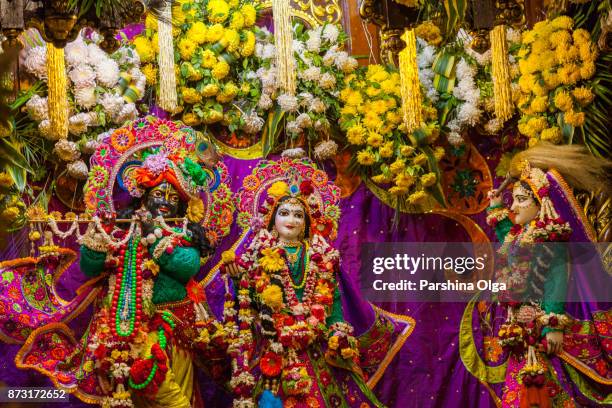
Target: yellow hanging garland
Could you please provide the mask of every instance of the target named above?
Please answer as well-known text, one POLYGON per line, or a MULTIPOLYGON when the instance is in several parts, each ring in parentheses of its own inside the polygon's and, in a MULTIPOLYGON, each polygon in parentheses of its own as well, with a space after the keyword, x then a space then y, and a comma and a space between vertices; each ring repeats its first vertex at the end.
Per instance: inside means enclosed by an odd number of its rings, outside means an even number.
POLYGON ((421 106, 422 102, 416 57, 417 52, 416 47, 416 38, 414 30, 410 29, 405 31, 402 37, 407 46, 399 54, 399 67, 401 87, 403 122, 407 132, 409 133, 421 127, 423 122, 421 106))
POLYGON ((513 111, 513 106, 511 86, 511 79, 508 58, 508 50, 506 40, 506 30, 504 25, 498 25, 492 29, 490 34, 492 58, 492 73, 494 97, 494 107, 496 117, 503 123, 512 117, 513 111))
POLYGON ((166 111, 173 113, 178 112, 178 100, 176 80, 174 56, 174 50, 172 30, 172 22, 171 2, 168 2, 163 11, 161 16, 158 20, 158 36, 159 52, 158 56, 159 74, 159 106, 166 111))
POLYGON ((274 21, 276 56, 276 63, 278 72, 277 81, 278 85, 282 92, 292 95, 296 93, 296 72, 293 51, 293 38, 291 24, 291 6, 289 1, 285 0, 272 0, 272 6, 274 21))
POLYGON ((57 48, 51 43, 47 43, 47 65, 46 65, 48 81, 48 101, 50 125, 50 134, 57 139, 65 139, 68 135, 68 112, 69 108, 67 91, 68 87, 67 78, 63 48, 57 48))

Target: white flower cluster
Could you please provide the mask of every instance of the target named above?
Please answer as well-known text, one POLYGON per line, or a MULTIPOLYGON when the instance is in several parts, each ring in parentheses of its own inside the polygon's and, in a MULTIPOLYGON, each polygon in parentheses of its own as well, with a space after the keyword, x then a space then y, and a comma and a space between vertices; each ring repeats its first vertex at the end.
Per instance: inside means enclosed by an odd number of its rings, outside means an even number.
MULTIPOLYGON (((70 100, 69 125, 67 130, 72 137, 87 137, 92 132, 99 133, 112 124, 121 125, 125 122, 137 118, 138 113, 134 102, 144 95, 146 79, 140 68, 140 61, 137 53, 125 45, 111 55, 103 51, 94 39, 80 35, 76 40, 66 45, 64 52, 67 74, 69 81, 68 95, 70 100)), ((50 140, 54 140, 59 136, 52 134, 48 108, 48 98, 35 95, 26 103, 27 114, 38 123, 39 134, 50 140)), ((75 144, 67 147, 66 143, 74 143, 63 140, 56 145, 55 152, 62 161, 66 161, 69 175, 82 180, 87 177, 87 166, 84 161, 79 160, 79 145, 75 144), (78 155, 74 154, 75 148, 78 155)), ((24 50, 23 67, 41 81, 46 81, 46 45, 38 45, 24 50)), ((81 145, 82 153, 90 154, 95 147, 88 145, 89 141, 85 140, 81 145)))

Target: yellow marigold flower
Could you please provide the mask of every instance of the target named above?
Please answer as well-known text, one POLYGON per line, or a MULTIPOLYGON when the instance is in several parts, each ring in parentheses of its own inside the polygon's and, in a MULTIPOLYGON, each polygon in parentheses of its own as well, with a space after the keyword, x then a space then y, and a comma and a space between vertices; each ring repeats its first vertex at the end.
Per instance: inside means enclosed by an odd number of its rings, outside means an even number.
POLYGON ((182 120, 187 126, 191 126, 191 127, 199 125, 201 122, 201 120, 198 115, 190 112, 188 113, 183 113, 182 120))
MULTIPOLYGON (((374 97, 378 96, 381 92, 381 89, 379 88, 371 87, 371 86, 366 89, 366 94, 370 97, 374 97)), ((380 102, 382 102, 381 100, 380 102)))
POLYGON ((191 59, 197 48, 197 44, 189 38, 183 38, 179 41, 178 46, 179 52, 183 60, 187 61, 191 60, 191 59))
POLYGON ((134 39, 133 43, 142 63, 152 62, 155 58, 155 54, 150 41, 146 37, 142 36, 138 36, 134 39))
POLYGON ((421 205, 425 203, 428 197, 428 195, 425 191, 421 190, 412 194, 408 197, 407 202, 411 205, 421 205))
POLYGON ((573 107, 573 101, 570 95, 565 91, 560 91, 555 95, 554 99, 554 103, 557 108, 564 112, 572 109, 573 107))
POLYGON ((414 147, 407 145, 402 145, 400 148, 400 154, 407 157, 408 156, 414 153, 415 150, 414 147))
POLYGON ((518 129, 521 134, 531 137, 534 137, 537 133, 534 129, 533 127, 529 126, 527 122, 520 122, 518 125, 518 129))
POLYGON ((382 158, 388 158, 392 157, 394 153, 393 146, 393 142, 389 142, 379 149, 379 153, 382 158))
POLYGON ((538 133, 542 131, 543 129, 547 127, 548 123, 545 117, 539 116, 538 117, 534 117, 529 119, 527 123, 528 126, 533 129, 533 134, 538 133))
POLYGON ((230 83, 225 84, 221 93, 217 95, 216 99, 221 103, 226 103, 232 100, 237 94, 239 90, 237 86, 234 84, 230 82, 230 83))
POLYGON ((181 65, 186 68, 187 72, 186 78, 191 81, 197 81, 201 79, 202 77, 202 73, 198 70, 190 63, 189 62, 185 62, 181 65))
POLYGON ((567 16, 560 16, 556 18, 550 23, 554 29, 563 29, 568 30, 572 28, 574 23, 572 18, 567 16))
MULTIPOLYGON (((368 67, 366 73, 366 78, 370 80, 377 75, 386 74, 385 69, 385 67, 379 64, 371 64, 373 65, 368 65, 368 67)), ((385 79, 381 80, 376 82, 381 82, 385 79)))
MULTIPOLYGON (((283 307, 283 294, 281 288, 277 285, 272 284, 266 287, 261 294, 261 301, 266 305, 276 312, 280 311, 283 307)), ((281 258, 280 261, 284 263, 281 258)))
POLYGON ((210 0, 207 6, 208 18, 211 22, 216 23, 222 23, 228 19, 230 11, 230 7, 226 1, 222 0, 210 0))
POLYGON ((338 336, 331 336, 328 340, 328 348, 332 350, 337 350, 337 349, 339 346, 339 340, 338 336))
POLYGON ((236 30, 232 29, 226 29, 222 38, 221 43, 227 47, 228 51, 233 52, 237 50, 240 44, 240 36, 236 30))
POLYGON ((385 94, 389 94, 393 93, 397 85, 395 82, 390 79, 386 79, 388 80, 383 81, 380 83, 381 89, 385 94))
POLYGON ((387 121, 394 125, 397 125, 402 122, 402 114, 397 110, 391 110, 393 111, 388 111, 385 116, 387 121))
POLYGON ((532 58, 536 55, 542 54, 543 53, 547 51, 550 47, 550 43, 547 39, 543 38, 539 38, 535 40, 531 46, 532 52, 533 53, 531 58, 532 58))
POLYGON ((522 43, 525 44, 531 44, 534 40, 535 42, 535 35, 534 31, 530 30, 532 31, 527 31, 523 32, 522 37, 522 43))
POLYGON ((579 127, 583 125, 585 120, 585 113, 583 112, 576 112, 572 110, 571 110, 564 113, 564 121, 570 125, 574 126, 575 127, 579 127))
POLYGON ((341 115, 347 115, 351 116, 357 114, 357 107, 348 105, 344 105, 346 106, 343 106, 340 112, 341 115))
POLYGON ((589 32, 586 30, 581 28, 579 29, 574 30, 572 36, 575 43, 582 44, 586 44, 591 42, 591 36, 589 32))
POLYGON ((592 77, 595 74, 596 68, 595 64, 592 62, 585 62, 580 69, 580 76, 584 79, 588 79, 592 77))
POLYGON ((217 95, 217 94, 219 90, 219 86, 215 84, 207 84, 202 90, 201 94, 205 97, 211 97, 217 95))
POLYGON ((579 50, 580 59, 585 63, 588 62, 594 62, 597 58, 597 48, 592 44, 589 43, 587 44, 580 45, 579 50))
POLYGON ((278 198, 285 196, 289 194, 289 189, 288 185, 284 182, 280 181, 277 181, 270 186, 267 191, 269 195, 273 197, 278 198))
POLYGON ((527 93, 531 92, 531 89, 535 86, 537 78, 532 74, 523 74, 519 79, 518 83, 520 88, 522 92, 527 93))
POLYGON ((207 27, 202 21, 198 21, 193 23, 187 32, 187 37, 193 41, 198 44, 202 44, 206 41, 207 37, 207 27))
POLYGON ((541 113, 546 111, 548 106, 548 97, 546 96, 541 96, 533 99, 531 103, 531 109, 532 111, 537 113, 541 113))
POLYGON ((375 163, 375 157, 373 153, 369 151, 365 150, 364 150, 357 152, 357 159, 358 163, 364 166, 369 166, 375 163))
POLYGON ((427 155, 423 153, 420 153, 412 160, 415 165, 420 166, 424 165, 427 161, 427 155))
POLYGON ((371 130, 379 130, 383 123, 378 114, 372 111, 369 111, 363 119, 363 123, 365 127, 371 130))
POLYGON ((547 87, 547 88, 552 89, 556 88, 561 82, 561 81, 557 73, 552 71, 547 70, 542 72, 542 77, 547 87))
POLYGON ((567 47, 558 47, 555 52, 555 56, 557 60, 560 64, 565 64, 578 59, 580 54, 578 47, 572 45, 567 47))
POLYGON ((237 30, 241 30, 244 26, 245 25, 245 21, 244 17, 240 11, 236 11, 231 15, 230 22, 230 28, 237 30))
POLYGON ((228 264, 234 262, 236 258, 236 254, 235 251, 231 250, 226 250, 228 251, 224 251, 221 256, 221 259, 224 264, 228 264))
POLYGON ((557 31, 552 33, 549 39, 552 46, 557 47, 565 47, 569 45, 572 41, 572 36, 568 31, 564 30, 559 30, 557 31))
POLYGON ((148 29, 157 31, 158 27, 158 21, 156 17, 152 14, 147 14, 145 21, 145 28, 148 29))
POLYGON ((396 161, 391 164, 389 168, 392 173, 397 175, 398 174, 404 171, 405 167, 405 163, 403 159, 396 159, 396 161))
POLYGON ((341 351, 341 355, 343 359, 350 359, 357 355, 356 351, 351 348, 347 347, 348 348, 343 348, 341 351))
POLYGON ((14 183, 13 179, 11 175, 5 172, 1 172, 3 173, 0 173, 0 187, 7 188, 11 187, 14 183))
POLYGON ((256 39, 255 34, 251 31, 247 31, 246 34, 246 40, 242 43, 240 52, 243 57, 247 57, 253 55, 255 48, 256 43, 256 39))
POLYGON ((426 187, 427 187, 431 186, 435 184, 437 180, 436 174, 432 172, 425 174, 421 176, 420 180, 422 185, 426 187))
POLYGON ((191 198, 188 204, 187 213, 186 215, 190 222, 200 222, 204 218, 205 210, 204 204, 202 200, 198 197, 199 198, 191 198))
POLYGON ((354 106, 361 105, 363 102, 363 98, 360 92, 356 91, 351 91, 347 97, 346 102, 347 105, 354 106))
POLYGON ((415 178, 409 174, 405 172, 401 172, 403 173, 400 173, 396 176, 394 181, 397 187, 404 188, 406 189, 413 185, 415 181, 415 178))
POLYGON ((438 46, 442 42, 442 38, 440 28, 431 21, 426 21, 421 24, 415 28, 415 35, 423 39, 431 45, 438 46))
POLYGON ((543 130, 541 134, 541 140, 549 142, 555 144, 559 144, 562 140, 562 135, 561 130, 557 126, 549 128, 543 130))
POLYGON ((254 25, 256 21, 257 17, 257 13, 255 7, 251 4, 244 4, 240 9, 241 14, 243 15, 245 28, 246 27, 250 27, 254 25))
POLYGON ((408 189, 403 187, 395 186, 392 187, 388 189, 389 193, 395 196, 401 196, 407 193, 408 189))
POLYGON ((212 68, 216 65, 217 61, 217 57, 213 51, 207 49, 202 52, 201 57, 202 63, 202 67, 207 68, 212 68))
POLYGON ((9 225, 15 222, 19 217, 20 213, 19 208, 15 207, 16 206, 12 206, 4 209, 0 215, 0 219, 4 221, 5 223, 9 225))
POLYGON ((207 38, 207 42, 213 43, 218 41, 222 38, 223 38, 225 30, 223 26, 220 24, 215 24, 213 25, 208 27, 207 38))
POLYGON ((183 10, 181 2, 175 2, 172 7, 172 22, 178 26, 186 22, 186 15, 183 10))
POLYGON ((445 153, 445 151, 443 147, 439 146, 435 148, 434 153, 434 157, 435 157, 437 161, 439 161, 444 157, 445 153))
POLYGON ((187 87, 183 87, 181 90, 182 97, 184 102, 190 104, 195 104, 201 101, 202 97, 196 90, 197 89, 187 87))
POLYGON ((392 176, 383 174, 378 174, 380 175, 376 175, 371 178, 372 180, 373 181, 378 184, 383 184, 388 183, 392 180, 392 176))
POLYGON ((230 67, 225 61, 221 60, 219 60, 215 65, 212 71, 212 74, 215 79, 219 80, 224 78, 228 75, 230 67))
POLYGON ((548 95, 548 90, 546 87, 542 86, 539 83, 534 86, 533 90, 532 90, 534 95, 539 96, 544 96, 548 95))
POLYGON ((593 101, 594 97, 594 95, 592 91, 588 88, 584 87, 576 87, 572 92, 573 96, 574 96, 581 106, 585 106, 589 104, 593 101))
POLYGON ((277 272, 281 270, 285 267, 285 263, 282 257, 279 252, 278 248, 266 248, 261 251, 263 256, 258 260, 260 265, 265 271, 270 272, 277 272))
POLYGON ((366 130, 360 125, 354 125, 347 130, 347 139, 350 144, 357 145, 363 145, 366 141, 366 130))
POLYGON ((528 147, 533 147, 539 143, 539 139, 535 138, 530 138, 528 142, 528 147))
POLYGON ((377 147, 381 146, 384 140, 383 136, 376 132, 370 132, 367 139, 367 144, 373 147, 377 147))

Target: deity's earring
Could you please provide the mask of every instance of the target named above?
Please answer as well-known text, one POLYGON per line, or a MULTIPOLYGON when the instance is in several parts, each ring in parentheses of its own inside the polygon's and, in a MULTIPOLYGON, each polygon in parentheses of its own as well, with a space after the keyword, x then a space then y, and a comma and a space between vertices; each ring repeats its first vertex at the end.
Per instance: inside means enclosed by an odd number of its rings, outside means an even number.
POLYGON ((274 238, 278 238, 278 232, 274 226, 272 230, 272 235, 274 238))

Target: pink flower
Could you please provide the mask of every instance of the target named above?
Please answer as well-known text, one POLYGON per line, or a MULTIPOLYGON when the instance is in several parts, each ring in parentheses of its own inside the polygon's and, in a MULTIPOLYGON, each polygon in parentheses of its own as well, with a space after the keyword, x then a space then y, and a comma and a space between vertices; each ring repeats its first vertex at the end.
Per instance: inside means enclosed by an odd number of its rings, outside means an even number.
POLYGON ((540 198, 542 198, 548 196, 549 192, 549 188, 547 187, 542 187, 538 190, 538 194, 540 198))

